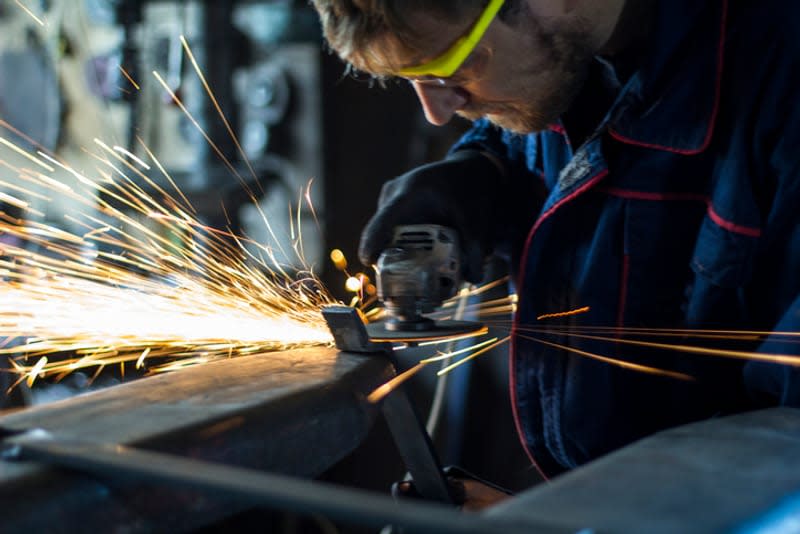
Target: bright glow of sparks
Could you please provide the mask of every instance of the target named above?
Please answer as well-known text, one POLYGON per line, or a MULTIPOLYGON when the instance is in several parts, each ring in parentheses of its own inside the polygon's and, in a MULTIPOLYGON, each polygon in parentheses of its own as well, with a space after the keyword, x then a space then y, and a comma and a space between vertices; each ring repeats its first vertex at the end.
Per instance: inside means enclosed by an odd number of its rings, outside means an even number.
POLYGON ((354 276, 350 276, 346 281, 345 288, 346 286, 347 291, 355 293, 360 291, 362 286, 361 280, 354 276))
POLYGON ((330 258, 336 268, 341 271, 345 270, 347 267, 347 261, 343 252, 339 249, 333 249, 330 254, 330 258))
MULTIPOLYGON (((143 367, 146 358, 151 372, 171 370, 227 357, 307 346, 333 344, 319 309, 334 301, 308 270, 291 276, 271 261, 270 251, 262 247, 259 254, 245 249, 242 239, 208 229, 187 212, 184 205, 157 186, 142 171, 151 165, 125 150, 97 142, 98 177, 88 176, 51 157, 39 155, 70 173, 79 183, 70 186, 60 181, 47 164, 0 137, 1 144, 50 171, 33 173, 9 165, 32 190, 49 191, 74 201, 78 208, 63 216, 80 229, 69 231, 44 223, 42 215, 28 208, 25 221, 0 213, 0 235, 5 241, 0 259, 0 337, 25 338, 25 343, 0 348, 0 353, 13 356, 12 370, 31 384, 42 375, 60 377, 79 369, 95 369, 96 373, 108 365, 143 367), (151 195, 142 187, 148 186, 157 191, 151 195)), ((164 170, 148 151, 154 165, 164 170)))

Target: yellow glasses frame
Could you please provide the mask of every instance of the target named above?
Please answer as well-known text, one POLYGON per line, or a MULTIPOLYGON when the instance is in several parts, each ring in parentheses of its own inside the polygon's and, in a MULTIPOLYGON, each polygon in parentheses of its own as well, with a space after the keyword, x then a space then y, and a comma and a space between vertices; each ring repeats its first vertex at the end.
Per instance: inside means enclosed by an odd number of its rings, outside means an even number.
POLYGON ((468 33, 460 38, 445 52, 436 58, 421 65, 402 69, 397 74, 403 77, 410 78, 426 76, 438 78, 449 78, 458 70, 480 41, 502 6, 506 0, 491 0, 474 25, 468 33))

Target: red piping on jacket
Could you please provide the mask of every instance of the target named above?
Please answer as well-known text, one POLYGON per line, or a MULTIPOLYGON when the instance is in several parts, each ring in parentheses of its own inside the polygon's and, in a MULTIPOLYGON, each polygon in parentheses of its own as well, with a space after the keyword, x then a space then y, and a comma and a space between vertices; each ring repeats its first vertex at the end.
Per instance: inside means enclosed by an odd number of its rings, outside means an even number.
POLYGON ((628 190, 610 187, 608 188, 598 188, 598 191, 617 197, 631 199, 653 201, 701 201, 707 204, 707 212, 712 221, 722 228, 731 232, 752 237, 760 237, 761 233, 761 228, 750 227, 738 224, 723 218, 715 209, 710 199, 705 195, 694 193, 658 193, 628 190))
POLYGON ((708 202, 708 196, 700 193, 679 193, 649 192, 628 190, 612 187, 606 188, 598 188, 598 191, 614 196, 623 198, 632 199, 654 201, 697 201, 708 202))
POLYGON ((720 33, 720 39, 717 58, 717 75, 715 87, 714 104, 705 138, 702 145, 695 149, 680 149, 656 144, 646 143, 624 136, 609 127, 609 134, 614 138, 621 142, 645 148, 661 150, 686 155, 696 155, 706 150, 710 144, 713 135, 716 119, 719 111, 724 61, 724 50, 728 13, 728 0, 723 0, 723 9, 720 33))
MULTIPOLYGON (((525 272, 527 266, 528 252, 534 235, 543 222, 547 219, 558 209, 566 203, 572 200, 593 186, 608 175, 608 170, 606 169, 591 178, 583 185, 556 203, 540 216, 529 233, 524 246, 520 268, 520 277, 517 284, 518 295, 523 293, 525 272)), ((531 461, 545 481, 549 479, 541 469, 527 445, 517 409, 515 369, 514 358, 517 333, 519 329, 519 311, 514 316, 511 334, 509 365, 511 406, 516 429, 524 450, 531 461)))
POLYGON ((713 206, 709 202, 708 209, 708 213, 713 222, 719 226, 729 231, 751 237, 761 237, 761 230, 758 228, 743 226, 724 219, 714 210, 713 206))

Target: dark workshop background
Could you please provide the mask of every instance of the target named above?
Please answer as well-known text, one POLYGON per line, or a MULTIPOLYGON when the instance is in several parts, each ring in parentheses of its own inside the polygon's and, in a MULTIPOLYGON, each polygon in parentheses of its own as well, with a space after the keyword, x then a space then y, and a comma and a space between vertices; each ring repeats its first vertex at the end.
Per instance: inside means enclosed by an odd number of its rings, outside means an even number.
MULTIPOLYGON (((264 244, 274 244, 245 189, 252 190, 279 236, 289 236, 290 207, 299 208, 306 258, 327 287, 345 302, 353 296, 344 290, 345 274, 335 269, 327 255, 334 247, 343 250, 351 274, 363 269, 356 256, 359 233, 373 211, 382 182, 411 168, 439 158, 469 125, 459 121, 440 129, 426 123, 412 90, 406 83, 390 82, 384 86, 348 74, 342 62, 325 50, 315 13, 304 1, 223 1, 29 0, 26 5, 49 16, 45 27, 39 25, 12 0, 0 0, 0 119, 79 168, 87 157, 81 149, 95 138, 111 140, 141 155, 140 138, 158 157, 208 224, 247 235, 264 244), (183 53, 179 35, 185 35, 256 174, 254 178, 183 53), (244 187, 152 76, 153 69, 159 72, 243 178, 244 187), (298 202, 311 180, 310 194, 317 217, 305 203, 298 202), (142 87, 134 91, 126 73, 142 87)), ((445 464, 455 464, 511 489, 522 489, 537 480, 516 438, 508 397, 506 347, 482 357, 451 376, 441 423, 435 437, 445 464)), ((365 444, 322 477, 340 483, 387 492, 391 483, 403 477, 402 465, 382 421, 378 422, 365 444)), ((44 384, 31 390, 22 385, 0 402, 6 408, 50 401, 93 388, 112 386, 123 379, 108 372, 89 386, 87 377, 78 374, 59 384, 44 384)), ((413 381, 411 387, 420 412, 427 415, 435 382, 433 369, 413 381)), ((254 512, 208 530, 246 529, 261 518, 254 512)), ((55 225, 61 224, 58 202, 42 207, 55 225)), ((494 265, 492 276, 503 276, 504 266, 494 265)), ((5 130, 4 134, 23 144, 28 142, 5 130)))

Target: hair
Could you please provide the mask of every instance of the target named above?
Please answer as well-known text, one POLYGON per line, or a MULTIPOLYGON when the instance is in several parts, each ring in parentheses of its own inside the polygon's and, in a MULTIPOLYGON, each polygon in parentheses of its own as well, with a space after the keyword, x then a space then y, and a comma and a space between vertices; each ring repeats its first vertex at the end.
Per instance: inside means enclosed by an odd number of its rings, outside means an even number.
MULTIPOLYGON (((375 54, 373 44, 390 36, 408 54, 423 53, 426 36, 420 34, 409 19, 409 13, 428 13, 442 20, 460 22, 466 17, 477 13, 488 4, 487 0, 311 0, 320 17, 325 38, 329 46, 344 60, 358 69, 377 74, 387 73, 385 59, 375 54)), ((499 15, 503 19, 513 15, 519 8, 519 0, 507 0, 499 15)))

